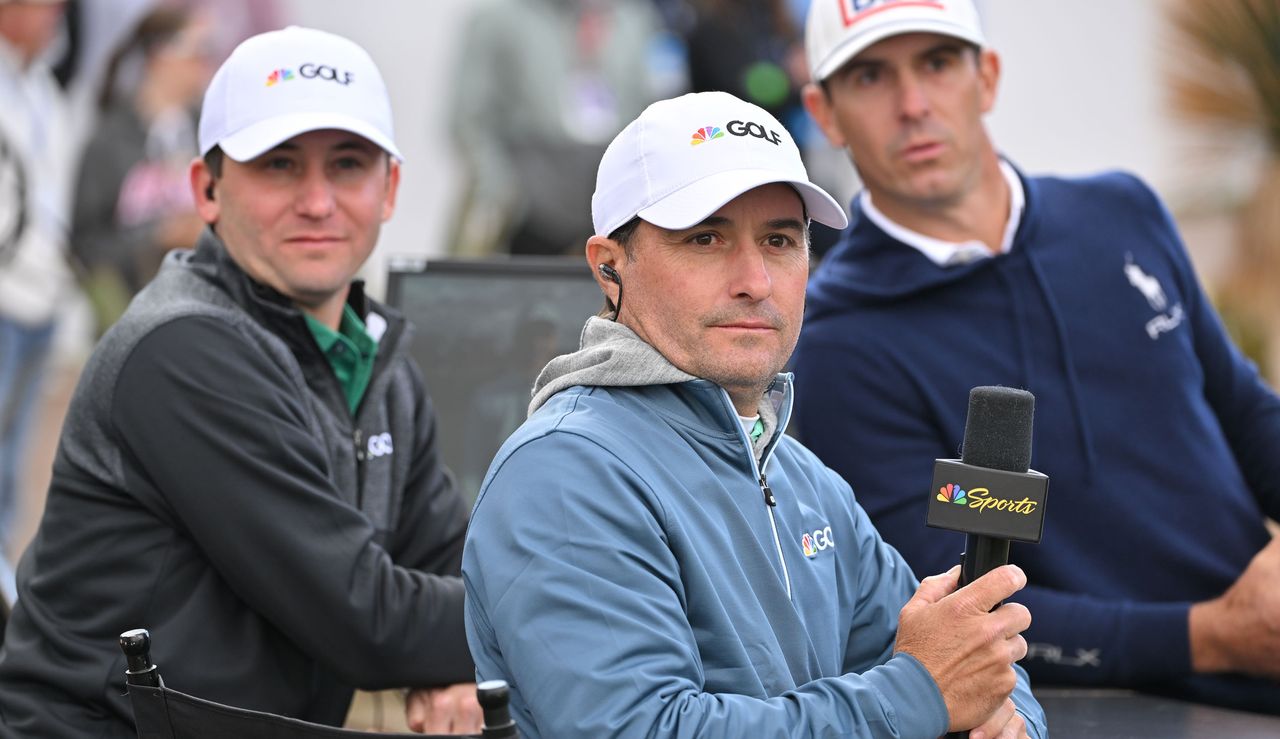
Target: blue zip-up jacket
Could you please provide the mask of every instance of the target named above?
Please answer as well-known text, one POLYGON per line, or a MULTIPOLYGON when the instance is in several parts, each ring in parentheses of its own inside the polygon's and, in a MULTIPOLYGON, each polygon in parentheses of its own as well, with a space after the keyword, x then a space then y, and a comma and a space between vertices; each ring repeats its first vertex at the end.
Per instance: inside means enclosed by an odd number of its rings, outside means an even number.
MULTIPOLYGON (((468 635, 480 680, 502 678, 511 682, 511 708, 524 737, 570 739, 577 737, 753 737, 938 737, 949 720, 939 689, 923 666, 910 655, 893 653, 898 613, 918 584, 899 554, 882 541, 842 480, 782 432, 790 410, 790 375, 780 375, 762 407, 766 436, 752 448, 724 389, 676 370, 625 327, 592 318, 584 333, 584 355, 603 346, 598 363, 563 380, 554 361, 539 379, 538 409, 498 452, 476 503, 464 553, 468 635), (553 390, 590 375, 595 383, 553 390), (636 368, 648 362, 657 369, 649 374, 636 368), (777 506, 766 505, 766 484, 777 506)), ((1043 715, 1022 674, 1014 698, 1037 737, 1044 736, 1043 715)))
POLYGON ((1027 202, 1010 252, 964 265, 943 268, 881 230, 856 208, 851 226, 810 282, 805 327, 792 363, 797 375, 797 426, 804 443, 851 484, 879 530, 918 572, 939 571, 955 563, 964 548, 963 535, 924 527, 933 459, 960 456, 969 389, 983 384, 1025 388, 1036 395, 1032 465, 1052 479, 1041 544, 1014 545, 1011 559, 1026 571, 1030 584, 1018 597, 1033 612, 1027 668, 1037 682, 1143 687, 1238 707, 1280 711, 1280 684, 1239 678, 1191 676, 1188 627, 1189 605, 1224 593, 1268 539, 1262 516, 1280 516, 1280 402, 1231 343, 1202 290, 1170 217, 1152 192, 1132 176, 1114 173, 1084 179, 1022 178, 1027 202))

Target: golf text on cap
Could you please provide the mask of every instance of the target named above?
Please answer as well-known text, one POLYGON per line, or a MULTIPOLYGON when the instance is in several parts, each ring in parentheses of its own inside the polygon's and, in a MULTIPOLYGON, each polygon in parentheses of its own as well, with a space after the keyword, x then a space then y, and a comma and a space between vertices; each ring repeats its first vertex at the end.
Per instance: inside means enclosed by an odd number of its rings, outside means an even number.
POLYGON ((839 3, 843 24, 847 28, 870 16, 893 7, 905 7, 909 6, 934 8, 940 10, 944 9, 942 3, 935 0, 833 0, 839 3))
MULTIPOLYGON (((334 67, 327 65, 318 65, 314 63, 306 63, 298 67, 298 76, 307 79, 313 79, 317 78, 336 82, 345 86, 350 84, 353 78, 351 72, 338 70, 334 67)), ((296 79, 292 69, 278 69, 272 71, 267 77, 266 86, 272 86, 280 82, 296 79)))
MULTIPOLYGON (((776 146, 781 144, 781 136, 777 131, 770 129, 759 123, 736 120, 729 122, 724 128, 729 134, 739 137, 750 136, 768 141, 776 146)), ((697 145, 716 139, 723 138, 723 133, 718 126, 706 126, 694 132, 691 138, 691 145, 697 145)))

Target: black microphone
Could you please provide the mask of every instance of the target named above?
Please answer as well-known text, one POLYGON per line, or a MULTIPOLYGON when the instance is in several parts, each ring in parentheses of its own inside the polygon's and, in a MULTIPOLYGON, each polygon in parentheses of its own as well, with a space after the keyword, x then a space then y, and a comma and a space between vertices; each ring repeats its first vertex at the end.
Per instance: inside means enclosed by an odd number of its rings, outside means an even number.
POLYGON ((1036 543, 1041 539, 1048 483, 1047 476, 1028 468, 1031 456, 1034 397, 1031 393, 1013 388, 985 386, 971 389, 961 459, 936 459, 926 522, 928 526, 966 532, 967 536, 960 581, 962 587, 995 568, 1007 563, 1010 540, 1036 543))
MULTIPOLYGON (((1037 543, 1041 540, 1048 484, 1047 476, 1030 469, 1034 396, 1027 391, 997 386, 982 386, 971 389, 963 443, 961 460, 936 459, 926 522, 928 526, 966 532, 967 536, 961 563, 960 588, 1007 562, 1011 540, 1037 543)), ((951 732, 946 737, 966 737, 968 732, 951 732)))

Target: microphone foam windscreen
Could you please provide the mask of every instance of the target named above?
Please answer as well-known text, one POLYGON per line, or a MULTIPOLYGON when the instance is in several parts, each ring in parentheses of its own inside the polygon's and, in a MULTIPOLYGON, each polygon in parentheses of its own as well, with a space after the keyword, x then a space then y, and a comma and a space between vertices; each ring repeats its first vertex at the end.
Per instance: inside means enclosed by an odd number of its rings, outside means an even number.
POLYGON ((1032 450, 1032 425, 1034 409, 1034 394, 1023 390, 997 386, 981 386, 971 389, 962 449, 962 461, 966 464, 998 470, 1025 473, 1029 467, 1032 450))

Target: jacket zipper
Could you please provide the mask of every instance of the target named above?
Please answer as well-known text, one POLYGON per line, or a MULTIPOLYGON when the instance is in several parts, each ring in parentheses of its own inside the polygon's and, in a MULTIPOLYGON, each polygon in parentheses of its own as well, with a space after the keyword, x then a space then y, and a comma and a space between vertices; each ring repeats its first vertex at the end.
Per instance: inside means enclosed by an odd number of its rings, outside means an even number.
MULTIPOLYGON (((404 324, 387 321, 389 326, 378 341, 378 351, 370 377, 368 387, 372 387, 377 379, 384 373, 389 363, 398 351, 404 324)), ((356 506, 363 511, 363 504, 366 464, 368 456, 366 448, 366 440, 361 429, 357 426, 352 433, 356 466, 356 506)), ((352 423, 358 425, 360 416, 367 394, 367 389, 366 394, 352 414, 352 423)), ((339 407, 345 409, 345 400, 339 407)), ((340 392, 339 397, 346 397, 340 392)))
POLYGON ((353 431, 354 453, 356 464, 356 504, 357 508, 362 510, 364 486, 364 478, 366 453, 363 444, 363 437, 361 428, 357 428, 353 431))
MULTIPOLYGON (((774 541, 779 560, 782 566, 788 599, 792 600, 792 590, 788 571, 782 550, 774 516, 774 506, 767 507, 774 541)), ((763 474, 761 478, 763 482, 763 474)))
MULTIPOLYGON (((753 472, 758 481, 769 516, 770 525, 777 555, 782 568, 786 590, 790 602, 792 598, 792 587, 776 524, 774 512, 776 507, 776 500, 771 489, 768 485, 765 474, 756 461, 753 449, 744 429, 740 429, 742 424, 738 424, 740 437, 746 445, 747 455, 752 467, 753 472)), ((736 412, 726 392, 722 390, 723 396, 736 421, 736 412)))
POLYGON ((766 505, 772 507, 776 507, 776 500, 771 489, 769 487, 765 476, 763 472, 761 472, 759 482, 766 505))

